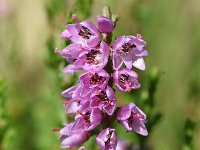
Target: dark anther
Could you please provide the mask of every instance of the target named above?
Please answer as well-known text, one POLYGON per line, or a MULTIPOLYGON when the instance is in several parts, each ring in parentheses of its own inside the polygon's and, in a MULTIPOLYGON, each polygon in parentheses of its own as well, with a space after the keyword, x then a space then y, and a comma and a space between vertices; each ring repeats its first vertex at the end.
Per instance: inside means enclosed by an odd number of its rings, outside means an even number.
POLYGON ((124 43, 122 46, 122 51, 126 53, 128 53, 131 49, 136 47, 136 45, 134 44, 131 45, 130 43, 124 43))
POLYGON ((129 81, 130 77, 129 75, 125 74, 121 74, 119 78, 119 82, 125 83, 125 81, 129 81))
POLYGON ((105 80, 105 78, 101 76, 100 76, 96 73, 91 77, 90 82, 90 84, 103 83, 105 80))
POLYGON ((87 54, 86 55, 86 59, 88 64, 98 64, 99 62, 100 61, 96 60, 96 56, 100 54, 101 53, 97 50, 92 50, 87 54))
POLYGON ((83 26, 82 25, 81 29, 80 29, 78 34, 84 38, 86 39, 90 39, 91 34, 92 35, 91 31, 87 28, 83 26))
POLYGON ((109 100, 109 98, 108 98, 106 93, 103 91, 101 91, 98 96, 97 94, 97 97, 101 100, 105 102, 108 102, 109 100))

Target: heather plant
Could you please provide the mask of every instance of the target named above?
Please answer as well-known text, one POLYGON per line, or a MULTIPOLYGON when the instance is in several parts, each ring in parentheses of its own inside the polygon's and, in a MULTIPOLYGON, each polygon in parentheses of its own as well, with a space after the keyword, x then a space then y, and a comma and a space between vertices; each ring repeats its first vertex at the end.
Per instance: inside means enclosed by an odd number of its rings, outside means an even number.
MULTIPOLYGON (((127 133, 132 131, 144 136, 149 135, 145 125, 147 121, 145 113, 132 102, 129 104, 117 107, 117 100, 115 93, 116 89, 122 92, 130 92, 131 90, 140 88, 140 84, 138 80, 138 74, 133 69, 145 70, 145 66, 144 57, 148 55, 148 51, 145 49, 146 43, 140 34, 125 36, 121 36, 112 41, 112 33, 116 25, 117 20, 119 19, 117 15, 111 14, 109 7, 105 6, 102 10, 102 14, 97 17, 97 27, 91 22, 87 20, 80 22, 76 14, 73 14, 72 17, 75 23, 73 24, 67 24, 66 29, 61 34, 61 38, 72 41, 72 43, 62 50, 56 49, 54 51, 64 57, 69 64, 64 69, 64 73, 68 76, 72 75, 77 72, 81 72, 78 83, 62 92, 62 96, 67 100, 64 103, 66 114, 75 114, 74 122, 65 124, 63 128, 59 130, 60 132, 61 148, 70 148, 81 145, 93 135, 96 135, 96 142, 99 148, 103 150, 115 149, 119 147, 117 133, 116 129, 114 127, 113 122, 118 121, 126 129, 127 133)), ((84 149, 82 146, 80 149, 84 149)))

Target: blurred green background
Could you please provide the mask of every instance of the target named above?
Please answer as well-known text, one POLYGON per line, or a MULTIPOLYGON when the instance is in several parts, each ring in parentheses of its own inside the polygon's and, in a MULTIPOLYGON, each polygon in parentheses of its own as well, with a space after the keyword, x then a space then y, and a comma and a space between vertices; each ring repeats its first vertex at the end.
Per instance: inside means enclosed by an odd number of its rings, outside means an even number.
POLYGON ((159 119, 150 132, 147 140, 138 138, 135 142, 134 137, 124 134, 125 130, 118 130, 120 138, 126 138, 132 144, 137 144, 139 140, 145 140, 145 144, 149 145, 150 149, 161 150, 189 150, 200 149, 200 101, 200 0, 194 0, 119 0, 59 0, 0 0, 0 150, 60 150, 59 134, 51 131, 54 128, 60 128, 66 120, 62 103, 61 90, 72 84, 76 81, 67 78, 61 72, 64 65, 63 60, 53 52, 55 47, 63 48, 66 43, 59 37, 61 32, 65 27, 66 23, 71 22, 70 15, 75 12, 79 15, 81 19, 88 17, 94 22, 102 7, 105 3, 109 4, 113 13, 117 13, 121 17, 117 24, 114 33, 114 37, 125 34, 126 35, 141 33, 148 44, 149 55, 146 59, 147 70, 144 72, 139 72, 141 77, 140 81, 144 84, 139 91, 125 97, 118 94, 118 98, 121 103, 131 101, 140 104, 136 96, 145 97, 151 101, 153 98, 153 105, 147 103, 150 107, 150 111, 163 115, 155 119, 159 119))

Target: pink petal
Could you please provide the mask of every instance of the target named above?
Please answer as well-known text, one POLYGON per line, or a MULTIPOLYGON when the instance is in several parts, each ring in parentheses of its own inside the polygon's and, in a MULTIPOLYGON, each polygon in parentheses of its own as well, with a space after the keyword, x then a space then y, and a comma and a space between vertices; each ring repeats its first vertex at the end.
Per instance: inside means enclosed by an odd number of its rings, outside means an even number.
POLYGON ((133 66, 141 70, 145 70, 146 66, 145 65, 144 59, 143 58, 139 58, 137 59, 133 62, 133 66))
POLYGON ((118 70, 121 66, 123 62, 121 57, 119 55, 114 52, 113 55, 113 68, 116 70, 118 70))
POLYGON ((108 33, 112 32, 114 28, 114 24, 110 19, 106 17, 101 16, 99 17, 98 17, 97 21, 99 30, 104 33, 108 33))

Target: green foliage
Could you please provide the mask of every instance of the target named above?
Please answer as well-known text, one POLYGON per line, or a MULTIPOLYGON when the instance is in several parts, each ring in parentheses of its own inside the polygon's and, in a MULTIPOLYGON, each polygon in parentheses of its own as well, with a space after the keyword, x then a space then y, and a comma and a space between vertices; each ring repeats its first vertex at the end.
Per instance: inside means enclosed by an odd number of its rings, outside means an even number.
POLYGON ((188 118, 185 122, 185 127, 184 131, 185 131, 184 137, 184 141, 183 150, 195 150, 194 137, 195 130, 196 124, 193 120, 189 119, 188 118))
POLYGON ((8 126, 8 120, 6 110, 6 99, 7 101, 6 94, 6 87, 5 82, 2 76, 0 76, 0 150, 1 148, 1 144, 3 140, 7 130, 8 126))
POLYGON ((3 150, 12 150, 13 147, 10 145, 11 141, 13 141, 16 137, 16 131, 11 126, 11 121, 7 113, 7 86, 4 78, 0 75, 0 149, 3 150))

